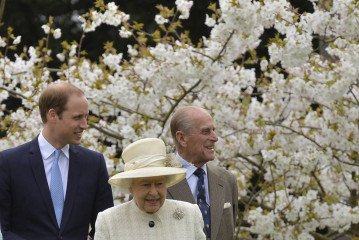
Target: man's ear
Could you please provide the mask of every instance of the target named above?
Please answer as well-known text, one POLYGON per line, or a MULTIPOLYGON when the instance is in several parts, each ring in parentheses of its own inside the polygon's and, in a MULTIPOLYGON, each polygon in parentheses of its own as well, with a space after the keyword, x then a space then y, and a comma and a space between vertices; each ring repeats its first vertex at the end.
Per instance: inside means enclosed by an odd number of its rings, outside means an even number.
POLYGON ((185 133, 181 131, 177 131, 176 134, 176 139, 178 143, 179 143, 181 147, 186 147, 187 145, 187 141, 185 133))
POLYGON ((52 122, 56 120, 58 117, 58 116, 55 110, 54 109, 50 109, 47 113, 47 120, 48 122, 52 122))

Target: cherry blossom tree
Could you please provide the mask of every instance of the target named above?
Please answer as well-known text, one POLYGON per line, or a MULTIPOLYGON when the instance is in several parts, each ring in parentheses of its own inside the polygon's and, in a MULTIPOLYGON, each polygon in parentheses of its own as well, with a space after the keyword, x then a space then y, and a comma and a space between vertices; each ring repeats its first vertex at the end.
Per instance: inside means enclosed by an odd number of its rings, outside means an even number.
MULTIPOLYGON (((159 28, 151 33, 143 31, 143 24, 134 21, 113 2, 106 4, 98 0, 92 9, 79 19, 83 28, 83 37, 105 23, 119 30, 119 38, 133 38, 137 43, 127 46, 128 53, 118 53, 109 39, 97 61, 90 61, 81 47, 82 41, 62 41, 63 52, 53 53, 47 44, 54 38, 61 38, 61 30, 52 28, 52 19, 43 27, 44 35, 37 45, 18 51, 17 46, 21 41, 21 36, 15 36, 11 28, 0 40, 0 102, 12 97, 21 100, 21 107, 10 111, 5 104, 1 104, 1 130, 7 134, 0 141, 1 150, 16 146, 35 137, 42 128, 37 102, 42 89, 57 81, 69 82, 83 89, 90 102, 89 129, 83 134, 83 145, 105 154, 110 175, 122 170, 123 164, 119 158, 121 149, 131 142, 144 137, 160 137, 173 147, 169 129, 169 119, 178 107, 188 105, 202 106, 211 113, 215 121, 219 140, 216 146, 217 164, 224 166, 237 176, 240 193, 239 203, 241 211, 238 217, 237 239, 334 239, 359 236, 359 0, 311 0, 314 12, 300 12, 285 0, 220 0, 218 5, 212 4, 208 7, 212 12, 203 24, 211 28, 210 36, 201 38, 197 44, 192 43, 181 23, 190 17, 192 1, 175 0, 176 7, 157 6, 159 14, 154 18, 159 28), (263 36, 268 29, 276 33, 263 47, 263 36), (56 58, 62 62, 56 69, 48 66, 56 58), (259 56, 261 46, 267 54, 259 56)), ((115 197, 119 201, 123 195, 114 188, 115 197)))

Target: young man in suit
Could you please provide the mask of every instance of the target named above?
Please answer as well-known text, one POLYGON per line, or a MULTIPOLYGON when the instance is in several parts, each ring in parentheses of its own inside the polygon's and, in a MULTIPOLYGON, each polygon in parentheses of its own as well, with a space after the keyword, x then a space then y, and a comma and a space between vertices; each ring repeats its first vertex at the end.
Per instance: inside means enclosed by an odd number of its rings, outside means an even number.
POLYGON ((70 240, 85 240, 93 237, 96 218, 99 212, 113 206, 113 200, 111 188, 108 182, 108 173, 103 155, 79 146, 83 131, 87 128, 88 102, 83 92, 73 85, 66 83, 56 83, 45 89, 39 100, 39 108, 44 127, 39 135, 31 141, 15 148, 6 150, 0 153, 0 224, 4 240, 53 240, 57 239, 70 240))
POLYGON ((217 240, 221 240, 234 239, 234 231, 236 222, 238 207, 238 188, 236 179, 233 174, 221 167, 208 163, 215 158, 215 152, 214 148, 218 138, 215 132, 215 126, 212 118, 208 112, 199 107, 192 106, 188 106, 178 109, 173 115, 170 126, 172 135, 177 149, 177 157, 181 160, 183 167, 187 169, 187 177, 179 183, 173 186, 168 188, 168 198, 185 201, 198 204, 202 213, 205 225, 204 230, 208 239, 217 240))

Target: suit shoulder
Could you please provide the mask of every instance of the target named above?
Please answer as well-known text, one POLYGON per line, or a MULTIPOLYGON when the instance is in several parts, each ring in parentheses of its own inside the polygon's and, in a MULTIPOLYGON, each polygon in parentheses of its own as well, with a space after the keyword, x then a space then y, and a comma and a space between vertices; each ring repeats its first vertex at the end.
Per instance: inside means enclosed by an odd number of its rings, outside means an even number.
POLYGON ((207 167, 208 171, 212 172, 223 179, 227 179, 225 180, 231 182, 236 182, 236 178, 235 175, 230 172, 230 171, 223 167, 215 165, 211 163, 212 164, 207 164, 207 167))
POLYGON ((76 152, 83 153, 81 154, 91 155, 102 156, 102 154, 96 151, 92 150, 89 149, 79 145, 70 145, 70 149, 76 152))
POLYGON ((223 174, 234 175, 224 167, 216 165, 212 163, 207 163, 207 166, 210 171, 217 172, 221 174, 223 174))
POLYGON ((23 154, 24 151, 29 151, 31 147, 31 144, 33 144, 33 141, 29 141, 31 142, 27 142, 18 146, 1 151, 0 154, 4 155, 19 154, 23 154))

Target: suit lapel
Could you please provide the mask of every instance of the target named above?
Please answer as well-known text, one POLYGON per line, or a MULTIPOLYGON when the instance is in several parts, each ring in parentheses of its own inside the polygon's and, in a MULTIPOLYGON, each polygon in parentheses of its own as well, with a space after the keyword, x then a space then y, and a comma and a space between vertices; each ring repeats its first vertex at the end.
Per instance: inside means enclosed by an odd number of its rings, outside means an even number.
POLYGON ((186 179, 183 179, 183 180, 175 185, 168 188, 167 191, 168 195, 167 198, 175 199, 177 200, 189 202, 194 204, 196 203, 193 196, 186 179))
POLYGON ((223 195, 224 193, 224 182, 216 172, 214 168, 209 164, 207 164, 208 176, 209 187, 211 218, 211 238, 216 239, 218 233, 221 220, 221 217, 223 213, 224 199, 223 195))
POLYGON ((44 200, 46 206, 50 215, 51 220, 52 220, 54 225, 57 226, 57 223, 50 192, 45 172, 44 167, 42 156, 39 147, 38 142, 38 138, 36 137, 37 138, 33 139, 30 145, 29 158, 32 168, 33 173, 37 184, 39 188, 41 196, 44 200))
POLYGON ((69 154, 69 167, 68 178, 66 194, 61 224, 61 231, 63 230, 70 217, 73 203, 76 196, 76 192, 78 185, 78 180, 81 176, 82 171, 80 169, 80 159, 78 156, 78 152, 73 145, 70 145, 69 154))

